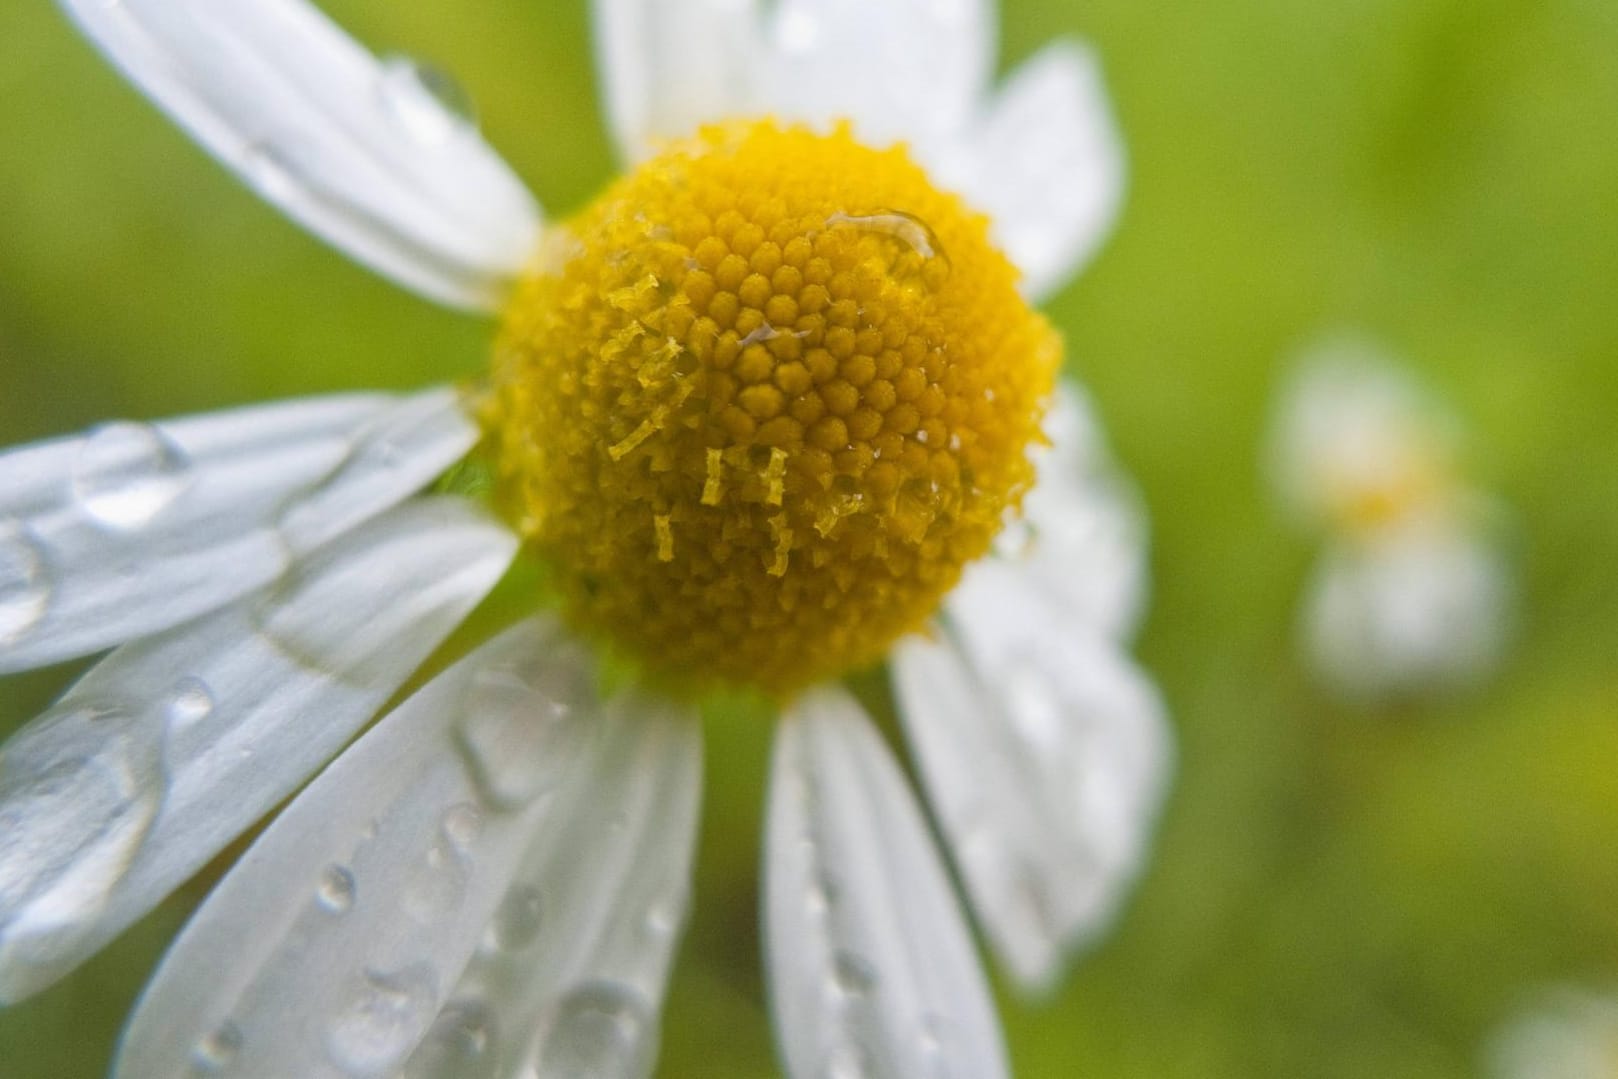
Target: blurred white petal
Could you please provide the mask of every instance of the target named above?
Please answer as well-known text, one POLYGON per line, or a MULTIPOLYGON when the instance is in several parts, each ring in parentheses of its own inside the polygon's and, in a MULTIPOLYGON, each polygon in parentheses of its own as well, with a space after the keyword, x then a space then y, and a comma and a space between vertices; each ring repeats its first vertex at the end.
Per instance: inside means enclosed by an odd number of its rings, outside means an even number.
POLYGON ((1172 769, 1173 745, 1160 698, 1148 678, 1082 614, 1068 611, 1040 585, 1006 566, 989 565, 950 597, 948 629, 937 640, 907 639, 896 651, 894 670, 899 708, 930 798, 980 922, 1006 969, 1026 991, 1044 991, 1059 976, 1065 957, 1108 927, 1144 863, 1172 769))
POLYGON ((0 1000, 18 1000, 62 976, 142 915, 302 783, 362 726, 495 583, 515 552, 509 531, 457 499, 415 501, 369 523, 303 564, 290 580, 197 622, 121 648, 93 668, 53 708, 0 747, 0 1000))
POLYGON ((666 0, 593 0, 594 29, 600 81, 612 130, 624 161, 635 162, 653 153, 663 141, 693 134, 702 124, 758 114, 764 110, 755 95, 754 80, 762 46, 756 0, 692 0, 675 4, 666 0))
POLYGON ((876 4, 853 0, 780 0, 765 26, 766 49, 760 69, 760 99, 748 110, 824 124, 850 118, 861 138, 878 145, 902 141, 924 149, 955 138, 973 120, 992 74, 996 30, 993 5, 984 0, 891 0, 876 4))
POLYGON ((481 309, 498 308, 507 281, 526 265, 536 248, 540 214, 531 197, 467 119, 445 103, 432 77, 405 60, 380 62, 309 4, 292 0, 58 0, 93 41, 135 84, 242 180, 298 222, 360 262, 425 296, 451 305, 481 309))
POLYGON ((673 955, 686 917, 702 778, 700 725, 688 710, 637 692, 614 699, 602 723, 600 750, 571 775, 519 862, 511 883, 474 958, 429 1033, 401 1072, 407 1079, 586 1075, 603 1079, 630 1079, 650 1075, 657 1049, 658 1020, 673 955), (481 1029, 481 1037, 467 1037, 469 1023, 481 1029))
POLYGON ((0 456, 0 674, 85 655, 165 629, 210 612, 281 575, 296 558, 419 490, 472 448, 478 433, 453 390, 440 389, 397 400, 379 396, 326 398, 209 414, 153 424, 112 423, 82 435, 24 447, 0 456))
POLYGON ((976 129, 930 161, 944 184, 961 191, 973 205, 993 218, 995 237, 1012 261, 1024 272, 1023 292, 1036 301, 1060 287, 1086 263, 1109 235, 1121 209, 1126 180, 1125 151, 1097 60, 1089 48, 1070 42, 1049 45, 1013 73, 976 129))
POLYGON ((1565 987, 1544 995, 1532 1008, 1514 1017, 1490 1038, 1485 1048, 1485 1073, 1488 1079, 1609 1079, 1618 1072, 1618 997, 1565 987))
POLYGON ((283 812, 221 883, 175 943, 143 997, 123 1041, 116 1075, 141 1079, 183 1075, 194 1060, 227 1055, 231 1075, 265 1077, 394 1075, 427 1033, 498 909, 542 820, 571 801, 561 793, 594 751, 603 718, 590 657, 551 621, 523 623, 484 645, 412 696, 321 775, 283 812))
POLYGON ((1045 426, 1051 445, 1030 450, 1037 472, 1037 483, 1024 499, 1021 513, 1011 515, 995 543, 996 556, 1016 564, 1064 607, 1066 617, 1082 620, 1119 641, 1132 636, 1144 609, 1149 579, 1146 514, 1139 491, 1112 461, 1091 403, 1074 381, 1063 378, 1045 426))
POLYGON ((992 71, 995 37, 994 10, 985 0, 893 0, 875 5, 849 0, 782 0, 766 9, 755 0, 702 0, 674 5, 663 0, 596 0, 594 5, 601 72, 614 131, 626 160, 640 160, 665 140, 691 134, 703 123, 768 115, 825 126, 842 119, 853 120, 861 137, 881 146, 898 140, 928 147, 952 139, 972 121, 992 71))
POLYGON ((772 1012, 786 1070, 795 1079, 855 1075, 897 1079, 944 1074, 990 1079, 1008 1074, 1004 1050, 987 988, 962 915, 929 833, 898 766, 857 704, 841 689, 812 690, 780 721, 771 774, 765 857, 765 929, 772 1012))
POLYGON ((1376 698, 1467 685, 1487 674, 1496 665, 1508 635, 1512 589, 1506 561, 1487 536, 1449 517, 1421 517, 1370 535, 1342 540, 1327 549, 1306 596, 1305 630, 1308 653, 1320 675, 1335 689, 1353 697, 1376 698))

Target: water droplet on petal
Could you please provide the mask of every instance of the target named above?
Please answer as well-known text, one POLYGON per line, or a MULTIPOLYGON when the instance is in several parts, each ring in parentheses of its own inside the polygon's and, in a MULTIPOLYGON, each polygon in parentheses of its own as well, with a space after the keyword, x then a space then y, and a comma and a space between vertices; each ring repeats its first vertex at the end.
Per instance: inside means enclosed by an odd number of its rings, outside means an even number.
POLYGON ((571 765, 593 739, 598 728, 595 689, 589 664, 572 656, 562 657, 556 648, 544 662, 492 666, 476 673, 457 728, 457 741, 482 792, 498 807, 509 810, 522 808, 553 788, 570 770, 571 765))
POLYGON ((403 1079, 493 1079, 499 1062, 497 1016, 483 1000, 475 998, 453 1000, 440 1012, 428 1033, 407 1062, 402 1073, 403 1079))
POLYGON ((540 1049, 537 1071, 549 1079, 594 1079, 601 1075, 644 1075, 656 1050, 656 1033, 651 1014, 642 996, 631 988, 615 982, 595 981, 578 986, 561 1001, 540 1049))
POLYGON ((514 951, 524 948, 536 938, 542 926, 543 902, 540 891, 531 885, 521 884, 513 888, 502 902, 491 925, 493 943, 500 949, 514 951))
POLYGON ((0 522, 0 647, 20 641, 46 614, 51 592, 45 557, 37 541, 19 522, 0 522))
POLYGON ((877 979, 876 972, 869 962, 862 957, 848 951, 838 951, 833 959, 833 978, 836 988, 841 995, 852 998, 866 996, 874 989, 877 979))
POLYGON ((812 916, 824 916, 836 902, 839 891, 838 882, 824 871, 816 871, 811 873, 805 898, 806 907, 812 916))
POLYGON ((444 71, 409 57, 395 56, 384 61, 378 90, 390 116, 413 138, 424 145, 435 146, 446 143, 459 132, 476 127, 472 101, 462 86, 444 71))
POLYGON ((88 515, 101 524, 118 529, 131 530, 146 526, 173 503, 192 481, 191 465, 184 451, 166 434, 151 424, 122 422, 99 426, 87 436, 72 466, 70 483, 75 497, 88 515))
POLYGON ((348 1003, 342 1008, 328 1033, 327 1048, 332 1062, 357 1079, 386 1075, 394 1071, 431 1022, 436 1011, 437 979, 431 968, 424 963, 410 966, 396 972, 364 971, 348 1003))
POLYGON ((188 676, 176 683, 165 711, 170 724, 176 727, 190 727, 205 720, 212 714, 216 703, 211 688, 201 679, 188 676))
POLYGON ((453 805, 446 809, 441 819, 441 826, 445 837, 458 848, 464 851, 471 848, 482 833, 483 823, 482 815, 475 806, 464 802, 453 805))
POLYGON ((327 867, 322 873, 316 888, 316 898, 321 907, 332 913, 346 913, 353 905, 356 895, 356 883, 352 872, 347 867, 333 864, 327 867))
POLYGON ((289 202, 298 198, 305 189, 288 147, 266 142, 255 144, 247 148, 242 161, 242 170, 249 184, 272 202, 289 202))
POLYGON ((99 707, 67 710, 20 734, 0 754, 0 910, 6 911, 4 950, 41 965, 56 961, 62 937, 78 935, 104 906, 142 843, 161 805, 166 787, 155 744, 147 729, 127 714, 99 707))
POLYGON ((644 923, 645 930, 652 937, 658 940, 665 940, 677 932, 684 918, 685 902, 683 898, 655 903, 647 912, 644 923))
POLYGON ((959 1074, 956 1067, 958 1053, 953 1046, 952 1027, 948 1018, 934 1013, 926 1013, 921 1018, 920 1027, 917 1037, 922 1054, 925 1073, 931 1079, 956 1079, 959 1074))
POLYGON ((845 1041, 836 1045, 829 1051, 824 1072, 828 1079, 869 1079, 877 1073, 870 1065, 867 1053, 859 1045, 845 1041))
POLYGON ((464 898, 471 871, 471 851, 483 829, 482 814, 471 804, 458 803, 446 809, 440 819, 439 832, 415 866, 405 884, 402 899, 404 909, 420 922, 430 922, 454 910, 464 898))
POLYGON ((1059 691, 1040 662, 1030 655, 1011 661, 1005 680, 1005 706, 1015 731, 1033 753, 1041 755, 1052 754, 1065 744, 1064 729, 1068 723, 1069 710, 1064 708, 1059 691))
POLYGON ((240 1029, 235 1023, 227 1021, 198 1041, 192 1052, 192 1062, 197 1070, 205 1075, 215 1074, 229 1067, 239 1055, 243 1044, 243 1037, 240 1029))

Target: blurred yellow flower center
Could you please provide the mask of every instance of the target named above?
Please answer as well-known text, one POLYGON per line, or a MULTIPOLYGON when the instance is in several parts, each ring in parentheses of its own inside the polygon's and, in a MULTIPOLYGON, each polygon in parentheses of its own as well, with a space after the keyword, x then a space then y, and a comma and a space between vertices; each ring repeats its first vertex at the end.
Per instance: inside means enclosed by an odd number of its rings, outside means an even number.
POLYGON ((1413 436, 1409 445, 1398 446, 1374 471, 1366 468, 1361 462, 1352 462, 1336 468, 1328 466, 1321 476, 1322 497, 1328 521, 1336 530, 1352 534, 1372 534, 1415 515, 1441 506, 1454 485, 1453 468, 1442 448, 1413 436))
POLYGON ((513 299, 497 348, 486 422, 496 451, 504 506, 559 580, 566 615, 585 633, 609 641, 676 686, 744 684, 779 693, 876 661, 898 635, 923 626, 966 563, 984 553, 1005 514, 1033 480, 1028 458, 1060 361, 1060 339, 1018 296, 1015 269, 989 241, 987 221, 935 187, 902 149, 872 151, 843 130, 827 135, 765 123, 711 128, 661 154, 612 186, 574 220, 551 230, 535 270, 513 299))

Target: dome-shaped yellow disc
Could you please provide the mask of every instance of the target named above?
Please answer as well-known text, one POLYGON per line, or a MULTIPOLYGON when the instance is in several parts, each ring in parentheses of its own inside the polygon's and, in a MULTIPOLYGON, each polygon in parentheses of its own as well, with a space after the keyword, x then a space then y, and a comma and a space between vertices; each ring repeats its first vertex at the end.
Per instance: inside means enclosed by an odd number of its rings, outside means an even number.
POLYGON ((901 148, 875 152, 843 130, 827 135, 765 123, 708 129, 642 165, 548 237, 535 270, 511 303, 495 356, 493 390, 486 412, 505 505, 527 539, 556 572, 570 621, 679 687, 744 684, 779 693, 876 661, 900 634, 923 626, 966 563, 980 555, 1033 478, 1025 449, 1035 439, 1060 360, 1059 337, 1016 291, 1017 272, 989 240, 987 220, 932 184, 901 148))

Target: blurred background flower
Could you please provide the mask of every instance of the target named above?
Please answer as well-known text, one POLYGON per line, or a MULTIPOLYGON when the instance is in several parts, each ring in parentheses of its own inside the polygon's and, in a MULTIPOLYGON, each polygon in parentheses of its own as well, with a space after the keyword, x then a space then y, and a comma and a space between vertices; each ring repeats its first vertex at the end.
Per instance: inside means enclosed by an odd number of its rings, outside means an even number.
MULTIPOLYGON (((1447 0, 1146 6, 1115 0, 1005 0, 1002 68, 1068 31, 1096 43, 1130 148, 1132 185, 1121 226, 1092 268, 1049 307, 1152 514, 1153 601, 1136 649, 1172 704, 1180 739, 1177 783, 1153 860, 1119 923, 1044 1007, 1002 1007, 1017 1075, 1430 1077, 1474 1075, 1486 1037, 1538 983, 1603 981, 1618 965, 1618 715, 1618 409, 1617 216, 1618 14, 1599 0, 1447 0), (1489 691, 1457 702, 1397 706, 1397 722, 1346 722, 1291 661, 1296 597, 1316 551, 1274 518, 1254 471, 1280 359, 1321 326, 1358 324, 1419 361, 1422 379, 1468 421, 1474 479, 1514 508, 1522 524, 1520 635, 1489 691)), ((322 390, 419 386, 484 368, 486 328, 413 302, 256 204, 95 57, 48 2, 27 0, 0 14, 0 440, 17 443, 117 416, 153 417, 322 390)), ((463 77, 487 131, 557 212, 579 207, 611 174, 581 2, 492 0, 471 19, 461 6, 328 0, 328 11, 367 43, 423 57, 463 77)), ((753 1078, 774 1073, 758 957, 756 866, 769 725, 740 711, 715 721, 694 920, 670 998, 660 1075, 753 1078)), ((99 1075, 136 989, 216 873, 207 873, 53 992, 0 1015, 0 1071, 7 1079, 99 1075)), ((7 733, 46 705, 73 673, 62 669, 6 681, 0 728, 7 733)))
POLYGON ((1369 701, 1421 695, 1480 684, 1498 661, 1509 637, 1513 588, 1504 542, 1505 511, 1464 478, 1458 421, 1405 370, 1367 341, 1340 337, 1310 348, 1280 389, 1273 419, 1268 461, 1276 496, 1324 547, 1303 596, 1299 632, 1303 656, 1327 688, 1350 700, 1369 701))

